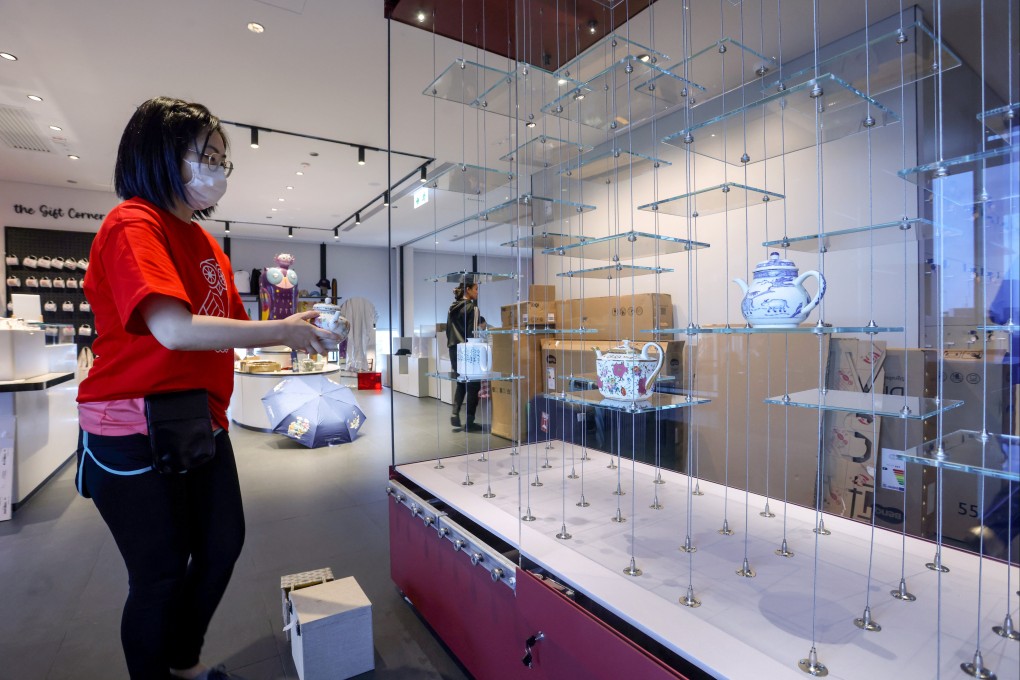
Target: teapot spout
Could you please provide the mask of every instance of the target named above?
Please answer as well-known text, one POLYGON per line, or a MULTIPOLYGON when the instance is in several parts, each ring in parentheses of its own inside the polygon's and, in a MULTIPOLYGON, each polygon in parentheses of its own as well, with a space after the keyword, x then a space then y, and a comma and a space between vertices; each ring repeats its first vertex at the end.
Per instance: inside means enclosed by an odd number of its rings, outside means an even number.
POLYGON ((602 355, 601 350, 597 347, 596 347, 591 348, 593 349, 596 355, 597 360, 601 360, 602 359, 602 355))
POLYGON ((745 295, 748 291, 748 285, 743 279, 739 278, 733 278, 733 282, 737 284, 745 295))

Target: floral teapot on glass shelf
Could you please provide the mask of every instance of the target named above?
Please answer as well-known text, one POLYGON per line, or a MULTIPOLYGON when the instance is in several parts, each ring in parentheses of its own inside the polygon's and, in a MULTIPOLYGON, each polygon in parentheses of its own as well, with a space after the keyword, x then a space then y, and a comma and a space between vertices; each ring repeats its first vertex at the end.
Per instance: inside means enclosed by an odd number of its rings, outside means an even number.
POLYGON ((599 392, 608 399, 626 402, 636 402, 649 398, 654 391, 655 380, 663 364, 664 352, 661 346, 653 342, 646 343, 639 354, 627 339, 621 345, 604 354, 596 347, 597 384, 599 392), (659 352, 654 358, 648 354, 651 347, 655 347, 659 352))
POLYGON ((754 269, 752 283, 748 284, 740 278, 733 279, 745 293, 740 310, 750 326, 757 328, 793 328, 804 322, 809 314, 820 301, 826 292, 826 281, 820 273, 812 270, 798 275, 796 264, 789 260, 783 260, 778 252, 772 252, 767 261, 759 262, 754 269), (817 294, 812 298, 802 284, 808 277, 814 277, 818 284, 817 294))

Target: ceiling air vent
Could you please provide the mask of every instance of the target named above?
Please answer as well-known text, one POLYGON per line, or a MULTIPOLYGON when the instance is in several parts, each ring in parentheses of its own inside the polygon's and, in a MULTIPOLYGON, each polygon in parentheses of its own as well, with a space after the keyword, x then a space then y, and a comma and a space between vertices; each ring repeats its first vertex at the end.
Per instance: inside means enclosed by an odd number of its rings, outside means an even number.
POLYGON ((23 109, 0 105, 0 140, 10 147, 17 149, 50 153, 51 151, 45 137, 41 136, 36 130, 36 125, 31 117, 23 109))

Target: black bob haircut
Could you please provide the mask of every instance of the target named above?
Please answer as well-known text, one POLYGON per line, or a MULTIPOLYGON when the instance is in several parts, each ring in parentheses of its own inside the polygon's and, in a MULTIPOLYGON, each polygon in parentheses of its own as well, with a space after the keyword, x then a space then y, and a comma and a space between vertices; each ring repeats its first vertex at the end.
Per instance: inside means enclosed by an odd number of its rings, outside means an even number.
MULTIPOLYGON (((220 120, 203 105, 167 97, 155 97, 140 105, 130 119, 121 138, 115 167, 114 180, 116 193, 124 200, 140 197, 167 211, 172 211, 178 200, 184 201, 185 193, 180 169, 184 155, 197 138, 201 145, 200 152, 205 153, 209 135, 218 131, 227 147, 228 141, 221 127, 220 120)), ((194 212, 198 218, 207 218, 213 214, 214 207, 194 212)))

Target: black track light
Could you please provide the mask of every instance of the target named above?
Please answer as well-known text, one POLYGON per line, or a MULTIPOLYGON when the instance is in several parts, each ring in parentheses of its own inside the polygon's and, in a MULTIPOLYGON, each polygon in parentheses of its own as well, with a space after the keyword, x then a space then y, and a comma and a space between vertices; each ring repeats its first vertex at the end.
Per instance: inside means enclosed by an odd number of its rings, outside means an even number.
POLYGON ((225 234, 229 234, 231 233, 230 226, 230 222, 225 222, 225 234))
POLYGON ((339 227, 335 227, 337 228, 334 228, 334 232, 333 236, 334 240, 338 240, 339 238, 339 227))
POLYGON ((427 170, 426 166, 423 165, 420 170, 420 180, 418 180, 422 183, 426 183, 427 181, 427 170))
POLYGON ((355 225, 359 225, 361 224, 360 213, 361 212, 357 212, 355 216, 355 225))
POLYGON ((288 238, 293 238, 293 227, 288 227, 288 238))
POLYGON ((358 165, 365 165, 365 147, 359 145, 358 150, 358 165))
POLYGON ((383 206, 388 208, 390 199, 390 194, 388 190, 384 192, 383 197, 383 206))
POLYGON ((259 139, 258 135, 259 129, 256 127, 252 127, 251 132, 250 145, 252 149, 259 149, 259 139))

